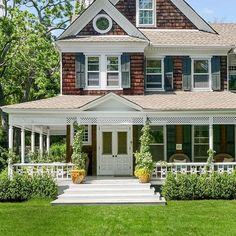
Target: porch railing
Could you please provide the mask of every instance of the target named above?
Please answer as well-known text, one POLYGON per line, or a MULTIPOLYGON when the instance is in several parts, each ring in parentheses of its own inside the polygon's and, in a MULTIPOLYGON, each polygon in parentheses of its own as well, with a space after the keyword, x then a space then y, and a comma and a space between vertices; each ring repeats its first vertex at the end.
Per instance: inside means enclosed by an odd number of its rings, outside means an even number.
POLYGON ((14 173, 16 173, 21 174, 26 173, 31 176, 36 175, 44 175, 46 174, 52 176, 54 179, 59 180, 67 180, 71 179, 71 171, 74 164, 70 163, 27 163, 23 164, 9 164, 8 167, 8 173, 9 177, 12 177, 14 173))
POLYGON ((230 174, 236 171, 236 162, 225 163, 221 162, 223 163, 214 163, 211 165, 206 164, 208 163, 162 163, 157 163, 155 169, 154 168, 152 179, 163 180, 167 177, 167 174, 171 172, 177 175, 178 173, 187 174, 197 174, 201 175, 201 174, 217 172, 218 173, 226 173, 230 174))

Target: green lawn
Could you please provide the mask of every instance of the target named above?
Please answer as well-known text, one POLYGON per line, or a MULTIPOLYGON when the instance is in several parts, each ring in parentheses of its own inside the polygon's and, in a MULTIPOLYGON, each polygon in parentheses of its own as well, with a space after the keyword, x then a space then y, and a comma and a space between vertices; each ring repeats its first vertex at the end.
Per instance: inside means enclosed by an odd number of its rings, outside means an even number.
POLYGON ((90 235, 96 236, 101 235, 133 235, 131 236, 140 235, 198 235, 236 235, 236 201, 203 201, 169 202, 167 206, 72 206, 68 207, 62 206, 55 207, 50 206, 49 201, 42 201, 35 200, 24 203, 0 203, 0 235, 20 235, 25 236, 29 235, 38 236, 45 236, 49 235, 56 236, 79 235, 83 236, 90 235))

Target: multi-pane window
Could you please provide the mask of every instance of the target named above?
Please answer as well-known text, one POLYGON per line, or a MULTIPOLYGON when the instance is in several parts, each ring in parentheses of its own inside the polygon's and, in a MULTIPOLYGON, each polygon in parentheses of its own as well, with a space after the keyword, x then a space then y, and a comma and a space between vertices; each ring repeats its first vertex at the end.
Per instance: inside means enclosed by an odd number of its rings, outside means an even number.
POLYGON ((85 124, 84 129, 83 144, 86 145, 90 145, 91 143, 91 127, 87 125, 86 126, 85 124))
POLYGON ((164 150, 165 146, 164 141, 164 127, 162 126, 150 126, 151 130, 150 133, 152 137, 150 148, 151 154, 152 152, 153 160, 156 161, 164 160, 164 150))
POLYGON ((210 85, 210 81, 209 66, 209 60, 194 60, 193 63, 194 69, 193 80, 193 84, 194 88, 199 89, 200 89, 204 88, 209 89, 210 85))
POLYGON ((87 58, 87 86, 90 87, 94 87, 99 86, 100 76, 100 58, 96 56, 90 56, 88 57, 87 58))
POLYGON ((120 61, 118 56, 108 56, 107 59, 107 86, 119 86, 120 76, 119 70, 120 72, 119 65, 120 64, 119 61, 120 61))
POLYGON ((158 59, 148 59, 146 63, 146 90, 159 90, 163 89, 163 75, 162 60, 158 59))
POLYGON ((229 90, 231 90, 235 91, 236 89, 236 54, 234 53, 231 54, 230 53, 228 58, 229 64, 229 69, 228 67, 229 75, 229 90))
POLYGON ((139 8, 139 15, 138 24, 141 25, 154 25, 154 1, 152 0, 139 0, 138 6, 139 8))
POLYGON ((207 151, 209 148, 209 127, 207 126, 194 126, 194 157, 197 158, 207 157, 207 151))

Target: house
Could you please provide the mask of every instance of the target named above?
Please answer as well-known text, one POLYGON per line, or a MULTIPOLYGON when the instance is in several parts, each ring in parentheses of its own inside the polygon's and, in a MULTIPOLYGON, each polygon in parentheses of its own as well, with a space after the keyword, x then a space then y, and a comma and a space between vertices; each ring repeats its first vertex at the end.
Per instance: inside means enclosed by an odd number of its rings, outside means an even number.
POLYGON ((55 43, 61 55, 61 94, 57 97, 36 101, 2 107, 3 111, 9 114, 9 149, 13 149, 13 127, 21 128, 21 162, 25 162, 25 131, 31 131, 31 151, 35 152, 35 134, 39 135, 39 151, 43 152, 43 143, 46 138, 46 150, 49 151, 51 135, 66 135, 67 151, 67 161, 70 161, 72 140, 74 132, 73 127, 74 122, 85 125, 86 129, 84 143, 90 158, 90 175, 115 175, 124 176, 133 175, 134 162, 133 154, 138 148, 141 127, 148 121, 150 124, 153 137, 151 149, 155 161, 163 160, 169 162, 173 154, 185 154, 190 162, 207 162, 207 149, 214 149, 217 154, 228 154, 229 158, 221 161, 235 162, 236 152, 236 78, 236 24, 209 24, 203 19, 183 0, 96 0, 80 15, 73 22, 60 36, 55 43))

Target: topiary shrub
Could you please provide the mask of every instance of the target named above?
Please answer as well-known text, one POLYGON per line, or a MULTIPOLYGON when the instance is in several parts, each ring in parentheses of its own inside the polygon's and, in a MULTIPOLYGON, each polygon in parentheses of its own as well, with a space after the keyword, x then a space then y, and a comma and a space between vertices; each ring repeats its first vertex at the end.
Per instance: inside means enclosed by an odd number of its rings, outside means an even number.
POLYGON ((184 174, 178 174, 176 177, 173 173, 169 173, 162 188, 162 195, 168 200, 190 200, 213 199, 226 199, 224 200, 236 199, 236 173, 230 174, 225 173, 219 174, 221 173, 216 173, 200 175, 194 174, 190 175, 184 174))

